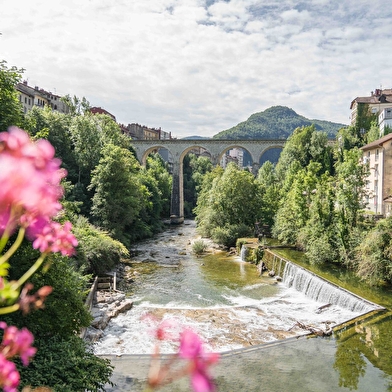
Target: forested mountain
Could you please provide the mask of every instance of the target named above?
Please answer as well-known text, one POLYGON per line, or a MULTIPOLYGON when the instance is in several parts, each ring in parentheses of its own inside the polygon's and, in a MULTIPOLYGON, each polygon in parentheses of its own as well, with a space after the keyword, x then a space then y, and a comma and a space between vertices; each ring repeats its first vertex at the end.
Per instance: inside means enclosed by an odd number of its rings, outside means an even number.
POLYGON ((220 139, 286 139, 297 128, 314 124, 317 130, 326 132, 329 138, 334 138, 338 130, 346 126, 345 124, 336 123, 320 120, 310 120, 298 114, 293 110, 284 106, 273 106, 262 112, 256 113, 252 115, 245 121, 231 128, 218 133, 213 137, 220 139))

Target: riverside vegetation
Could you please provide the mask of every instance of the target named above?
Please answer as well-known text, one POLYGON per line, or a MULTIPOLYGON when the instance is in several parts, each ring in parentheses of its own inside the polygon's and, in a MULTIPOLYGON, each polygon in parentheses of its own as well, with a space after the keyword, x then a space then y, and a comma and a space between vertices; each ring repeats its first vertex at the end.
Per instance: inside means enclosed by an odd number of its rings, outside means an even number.
MULTIPOLYGON (((65 192, 61 200, 63 210, 62 221, 69 220, 73 226, 73 232, 78 241, 77 254, 69 258, 57 253, 50 256, 51 268, 37 272, 30 280, 37 289, 46 285, 53 287, 53 292, 45 302, 45 309, 25 315, 18 312, 1 318, 9 324, 27 328, 33 332, 38 351, 32 364, 25 368, 16 360, 21 377, 21 387, 46 385, 60 391, 102 390, 111 373, 110 363, 94 356, 84 342, 76 333, 91 323, 91 317, 83 304, 92 276, 112 269, 123 258, 127 258, 132 244, 161 230, 163 226, 162 219, 169 215, 171 177, 164 161, 156 154, 149 155, 146 168, 140 166, 134 155, 131 140, 120 132, 118 125, 108 116, 90 114, 88 100, 68 97, 64 98, 70 109, 70 114, 60 114, 48 108, 34 108, 24 116, 14 85, 21 79, 22 70, 7 66, 4 61, 0 63, 0 132, 5 132, 11 124, 25 129, 33 140, 46 139, 51 143, 68 174, 62 181, 65 192)), ((267 161, 261 168, 256 179, 248 171, 231 164, 224 170, 219 167, 213 168, 207 159, 189 155, 185 162, 185 202, 187 215, 195 214, 199 232, 224 246, 234 246, 237 238, 253 236, 255 220, 272 228, 272 234, 283 243, 292 244, 303 250, 310 263, 327 265, 331 263, 353 270, 363 279, 374 285, 390 285, 392 281, 392 218, 375 221, 364 215, 365 177, 369 167, 360 164, 361 146, 377 138, 377 126, 370 120, 339 129, 334 146, 329 144, 327 134, 310 125, 296 128, 289 137, 276 166, 267 161), (364 133, 360 131, 364 123, 369 124, 364 133)), ((15 255, 9 274, 9 280, 16 279, 28 269, 29 261, 38 258, 40 253, 24 240, 15 255)))

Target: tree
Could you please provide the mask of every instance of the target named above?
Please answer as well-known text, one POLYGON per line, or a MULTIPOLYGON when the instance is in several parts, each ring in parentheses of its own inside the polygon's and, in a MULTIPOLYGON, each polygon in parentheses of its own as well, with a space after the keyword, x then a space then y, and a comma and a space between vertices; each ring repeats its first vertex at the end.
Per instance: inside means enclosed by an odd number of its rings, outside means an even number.
POLYGON ((357 270, 357 275, 371 284, 375 285, 379 285, 385 282, 392 283, 392 219, 391 217, 378 221, 376 226, 367 233, 355 250, 355 262, 357 270))
POLYGON ((297 243, 301 249, 305 251, 307 257, 311 264, 317 264, 339 260, 338 253, 338 248, 336 242, 336 236, 335 223, 336 225, 334 206, 335 197, 334 190, 334 178, 324 174, 317 183, 315 189, 312 193, 310 198, 309 213, 309 217, 304 227, 300 229, 297 239, 297 243))
POLYGON ((81 99, 74 95, 72 98, 68 93, 67 95, 60 98, 62 102, 66 104, 69 109, 71 115, 74 116, 81 115, 89 111, 90 107, 90 104, 85 97, 81 99))
POLYGON ((208 172, 212 170, 212 164, 209 158, 199 156, 199 157, 194 154, 189 154, 184 157, 183 165, 184 197, 184 212, 185 216, 189 217, 193 217, 193 210, 195 207, 197 202, 198 192, 200 189, 203 179, 204 175, 208 172))
POLYGON ((0 63, 0 132, 6 131, 8 127, 12 125, 22 127, 23 125, 23 110, 18 98, 18 94, 15 88, 16 84, 20 82, 21 76, 24 70, 14 67, 8 68, 5 61, 3 59, 0 63))
POLYGON ((303 168, 307 167, 310 161, 321 163, 319 174, 326 172, 330 172, 332 168, 332 149, 328 145, 327 135, 325 133, 317 131, 314 125, 311 126, 305 127, 295 129, 292 135, 288 139, 276 167, 276 172, 278 179, 282 182, 284 181, 288 170, 293 163, 296 162, 303 168))
POLYGON ((145 197, 146 187, 142 185, 138 176, 140 169, 140 165, 130 151, 108 143, 102 150, 102 156, 97 167, 93 170, 91 183, 89 189, 95 191, 92 201, 93 205, 91 211, 93 217, 99 226, 107 230, 116 239, 129 246, 132 235, 132 228, 142 208, 145 197))
POLYGON ((343 161, 338 161, 335 166, 336 172, 335 184, 336 200, 336 205, 337 231, 339 240, 339 244, 341 248, 341 255, 344 259, 349 260, 351 250, 349 245, 350 241, 350 235, 359 223, 360 213, 365 207, 365 197, 367 193, 365 185, 366 178, 369 168, 365 165, 359 163, 362 156, 362 151, 357 148, 350 149, 352 150, 343 151, 343 161))
POLYGON ((284 243, 289 244, 297 244, 299 234, 302 228, 304 228, 309 218, 309 208, 318 183, 318 175, 321 165, 320 163, 311 162, 306 169, 300 169, 293 177, 292 185, 288 193, 281 198, 279 210, 277 212, 273 232, 274 236, 284 243))
POLYGON ((171 197, 172 181, 172 177, 168 170, 167 164, 157 152, 156 154, 150 154, 147 159, 146 163, 146 167, 148 174, 154 178, 157 182, 160 195, 161 207, 161 217, 168 217, 170 214, 170 205, 171 197))
POLYGON ((219 217, 216 211, 213 210, 213 202, 214 204, 212 189, 215 185, 220 179, 224 172, 222 167, 218 166, 204 176, 200 191, 198 195, 197 205, 194 210, 196 217, 196 221, 198 226, 198 230, 203 236, 210 237, 212 230, 219 221, 219 217))
POLYGON ((258 173, 257 180, 261 187, 261 193, 263 196, 263 207, 260 219, 260 223, 269 225, 271 228, 274 222, 274 219, 279 207, 280 195, 280 185, 277 179, 274 166, 270 161, 266 161, 260 169, 258 173))
MULTIPOLYGON (((259 186, 254 177, 249 171, 241 170, 235 163, 230 163, 221 176, 217 171, 217 175, 212 182, 212 187, 204 194, 198 207, 195 209, 198 213, 198 221, 205 230, 206 228, 213 240, 226 246, 234 245, 238 237, 249 235, 253 232, 254 225, 261 215, 261 205, 262 201, 259 186)), ((203 187, 208 184, 208 182, 204 182, 203 187)))

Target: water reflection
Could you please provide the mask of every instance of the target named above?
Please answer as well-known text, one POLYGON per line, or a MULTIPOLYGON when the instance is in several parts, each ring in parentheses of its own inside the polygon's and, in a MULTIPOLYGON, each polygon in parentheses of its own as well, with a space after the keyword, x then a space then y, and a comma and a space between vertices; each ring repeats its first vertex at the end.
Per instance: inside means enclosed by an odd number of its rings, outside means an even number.
POLYGON ((336 341, 337 345, 335 357, 334 369, 339 372, 339 386, 345 387, 351 390, 357 390, 359 379, 365 375, 368 362, 379 369, 384 373, 389 385, 388 390, 390 390, 392 379, 392 342, 391 338, 392 312, 387 310, 380 315, 376 315, 367 320, 362 321, 358 320, 354 325, 342 329, 336 333, 336 341))

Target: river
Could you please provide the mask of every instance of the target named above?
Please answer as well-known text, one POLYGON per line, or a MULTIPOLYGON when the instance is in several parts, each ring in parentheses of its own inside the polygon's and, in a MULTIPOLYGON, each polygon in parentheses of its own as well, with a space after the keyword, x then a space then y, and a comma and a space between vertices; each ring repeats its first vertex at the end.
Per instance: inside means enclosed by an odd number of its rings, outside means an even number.
MULTIPOLYGON (((197 238, 194 222, 186 221, 184 225, 173 227, 151 240, 138 244, 130 266, 132 272, 133 282, 125 288, 128 296, 134 301, 134 307, 128 312, 113 319, 105 331, 103 338, 95 345, 95 353, 109 357, 115 365, 117 387, 108 390, 142 390, 140 386, 147 373, 148 356, 142 356, 152 352, 155 343, 151 331, 162 320, 175 320, 178 325, 192 327, 206 343, 208 349, 222 353, 222 360, 215 370, 220 391, 251 390, 280 391, 367 390, 387 391, 391 358, 378 358, 377 354, 387 351, 378 347, 376 351, 372 348, 375 325, 386 325, 390 320, 386 314, 374 323, 372 318, 362 322, 356 321, 328 338, 309 339, 303 336, 308 332, 299 327, 298 322, 324 329, 357 318, 361 312, 356 312, 336 306, 329 306, 321 311, 317 311, 324 303, 317 302, 267 276, 259 276, 256 266, 242 262, 238 256, 229 256, 217 249, 208 256, 198 257, 192 254, 192 242, 197 238), (381 369, 371 361, 370 357, 375 357, 380 362, 389 364, 387 370, 381 369), (359 343, 369 351, 368 356, 356 347, 359 343), (259 384, 268 379, 268 387, 257 389, 259 384), (133 375, 129 374, 131 362, 133 375), (243 382, 250 386, 244 389, 243 382), (367 389, 376 385, 378 389, 367 389), (312 369, 312 374, 308 374, 308 369, 312 369), (295 376, 292 380, 288 374, 295 376)), ((174 353, 177 347, 166 341, 160 348, 163 353, 174 353)), ((169 390, 186 391, 188 387, 181 383, 169 390)))

